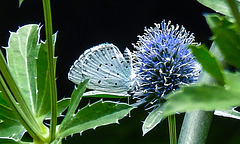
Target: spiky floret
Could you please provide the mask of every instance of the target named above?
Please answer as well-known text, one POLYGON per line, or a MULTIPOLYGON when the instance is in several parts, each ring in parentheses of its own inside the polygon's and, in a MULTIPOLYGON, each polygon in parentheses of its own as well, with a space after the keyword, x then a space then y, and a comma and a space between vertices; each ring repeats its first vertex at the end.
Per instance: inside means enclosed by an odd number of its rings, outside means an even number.
POLYGON ((192 33, 186 31, 184 27, 179 27, 179 25, 173 26, 170 21, 167 23, 163 20, 161 24, 155 24, 154 28, 150 27, 149 29, 145 28, 145 32, 143 36, 138 36, 139 40, 134 46, 136 50, 134 53, 135 59, 134 66, 134 70, 136 74, 137 82, 138 84, 136 92, 134 95, 138 98, 145 101, 150 101, 151 104, 154 104, 158 101, 164 100, 164 96, 169 93, 179 88, 179 85, 187 85, 196 81, 199 75, 201 68, 199 64, 196 60, 191 52, 187 47, 194 42, 194 37, 192 33))

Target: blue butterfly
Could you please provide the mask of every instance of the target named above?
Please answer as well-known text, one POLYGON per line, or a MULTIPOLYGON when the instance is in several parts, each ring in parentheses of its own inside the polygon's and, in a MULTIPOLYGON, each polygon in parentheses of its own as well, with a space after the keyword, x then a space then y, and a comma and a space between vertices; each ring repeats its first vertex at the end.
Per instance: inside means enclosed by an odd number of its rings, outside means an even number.
POLYGON ((120 51, 115 45, 107 43, 102 44, 98 45, 86 50, 74 63, 70 69, 68 76, 69 80, 70 80, 76 84, 79 84, 83 79, 90 78, 87 88, 96 91, 111 93, 126 93, 134 89, 135 85, 135 75, 133 70, 132 61, 132 54, 128 48, 126 48, 123 54, 120 51))

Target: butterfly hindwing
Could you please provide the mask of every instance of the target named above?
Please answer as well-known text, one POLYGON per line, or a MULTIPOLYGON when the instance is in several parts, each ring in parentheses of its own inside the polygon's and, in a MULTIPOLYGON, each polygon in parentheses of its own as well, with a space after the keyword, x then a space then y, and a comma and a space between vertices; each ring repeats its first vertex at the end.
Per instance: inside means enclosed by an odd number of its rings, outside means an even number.
POLYGON ((122 55, 122 54, 116 46, 112 44, 105 43, 91 48, 85 51, 74 64, 70 69, 69 76, 70 80, 77 84, 81 82, 84 78, 90 78, 89 84, 87 88, 99 91, 114 92, 127 92, 133 81, 132 74, 133 73, 131 61, 130 59, 131 53, 128 49, 125 50, 127 54, 122 55))

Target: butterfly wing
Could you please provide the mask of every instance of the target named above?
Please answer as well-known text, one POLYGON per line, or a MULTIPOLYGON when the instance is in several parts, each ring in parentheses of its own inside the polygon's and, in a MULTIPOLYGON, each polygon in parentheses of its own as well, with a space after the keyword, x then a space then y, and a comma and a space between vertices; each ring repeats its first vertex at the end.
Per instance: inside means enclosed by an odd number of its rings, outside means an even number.
POLYGON ((78 85, 82 80, 86 78, 90 78, 89 84, 87 88, 99 91, 112 92, 127 92, 130 88, 134 80, 133 75, 132 63, 130 57, 131 54, 129 50, 125 50, 124 56, 115 45, 106 43, 94 47, 87 50, 81 55, 80 55, 79 59, 75 61, 73 66, 70 69, 68 77, 72 81, 78 85))

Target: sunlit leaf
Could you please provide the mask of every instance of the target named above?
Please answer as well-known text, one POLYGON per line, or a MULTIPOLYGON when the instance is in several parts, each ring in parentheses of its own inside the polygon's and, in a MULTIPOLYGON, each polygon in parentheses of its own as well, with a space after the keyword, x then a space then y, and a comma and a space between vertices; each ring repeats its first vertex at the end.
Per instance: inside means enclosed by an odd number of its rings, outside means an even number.
POLYGON ((8 46, 6 49, 7 55, 7 60, 10 71, 15 81, 18 86, 20 91, 23 96, 24 99, 28 105, 30 110, 34 111, 34 104, 36 100, 37 87, 36 82, 37 70, 35 58, 36 60, 38 53, 40 47, 38 43, 39 41, 39 33, 40 29, 39 25, 34 24, 30 24, 21 27, 16 31, 18 32, 11 32, 11 34, 9 39, 8 46))
POLYGON ((85 107, 80 110, 74 115, 72 115, 68 122, 64 124, 61 124, 59 128, 58 137, 64 138, 65 137, 72 134, 77 133, 81 133, 86 130, 90 129, 94 129, 100 126, 101 126, 114 123, 118 123, 118 120, 121 119, 127 115, 133 108, 133 107, 127 104, 123 103, 118 103, 107 101, 103 101, 101 100, 93 104, 85 106, 85 107))
POLYGON ((223 69, 216 58, 207 50, 206 46, 202 45, 198 46, 192 45, 190 47, 194 55, 198 61, 202 66, 205 71, 206 71, 212 76, 221 84, 223 85, 224 83, 223 69))
POLYGON ((80 102, 84 92, 86 89, 89 79, 86 79, 80 83, 77 88, 75 88, 72 94, 71 99, 67 113, 62 123, 59 125, 57 137, 61 138, 60 139, 72 134, 77 133, 81 133, 86 130, 96 128, 96 127, 118 122, 118 120, 122 118, 130 112, 133 108, 133 107, 129 105, 124 103, 106 102, 105 102, 101 100, 93 104, 89 104, 83 108, 81 109, 76 113, 75 112, 80 102))
POLYGON ((218 14, 208 14, 207 16, 206 14, 206 19, 214 35, 214 37, 213 37, 218 46, 225 58, 228 63, 239 69, 240 69, 240 61, 239 57, 240 53, 240 34, 236 29, 235 25, 228 21, 225 17, 217 15, 218 14))
MULTIPOLYGON (((228 16, 232 16, 232 13, 230 8, 229 5, 226 0, 196 0, 203 5, 212 9, 215 11, 228 16)), ((240 9, 240 1, 238 0, 236 1, 238 9, 240 9)))
POLYGON ((167 116, 174 114, 177 112, 184 112, 188 111, 199 110, 212 111, 218 109, 227 109, 236 106, 240 105, 240 93, 236 91, 228 90, 223 87, 218 86, 206 85, 193 85, 195 86, 182 87, 181 90, 175 92, 175 93, 171 94, 167 97, 167 101, 165 104, 165 109, 164 107, 163 113, 164 117, 167 116))

